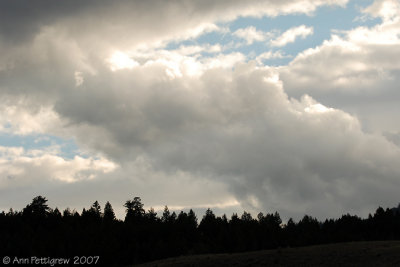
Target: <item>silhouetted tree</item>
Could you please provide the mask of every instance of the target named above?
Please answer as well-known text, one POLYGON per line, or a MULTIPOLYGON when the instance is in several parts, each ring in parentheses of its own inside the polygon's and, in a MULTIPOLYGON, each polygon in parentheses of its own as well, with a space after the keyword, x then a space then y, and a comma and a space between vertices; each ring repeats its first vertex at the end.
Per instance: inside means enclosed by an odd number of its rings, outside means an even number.
POLYGON ((140 197, 134 197, 134 199, 133 200, 129 200, 125 202, 124 207, 126 207, 126 213, 125 222, 138 222, 142 221, 143 217, 144 217, 145 211, 143 208, 144 205, 142 204, 141 199, 140 197))
POLYGON ((197 218, 193 210, 191 208, 188 214, 188 223, 189 223, 191 227, 196 228, 197 226, 197 218))
POLYGON ((317 244, 319 241, 319 235, 320 225, 317 219, 312 217, 308 215, 305 215, 299 222, 297 226, 298 231, 300 240, 301 240, 301 245, 310 244, 317 244))
POLYGON ((253 219, 251 214, 245 211, 244 211, 241 217, 241 220, 245 222, 251 222, 253 219))
POLYGON ((280 217, 279 213, 275 212, 276 213, 272 214, 266 213, 268 214, 264 216, 262 212, 257 215, 260 227, 260 233, 262 237, 262 240, 260 240, 260 243, 263 248, 271 248, 276 247, 282 244, 281 240, 282 238, 282 232, 281 225, 282 221, 280 217))
POLYGON ((157 218, 157 214, 154 209, 154 208, 151 207, 145 215, 146 221, 150 223, 158 222, 159 220, 158 216, 157 218))
POLYGON ((207 235, 213 236, 211 235, 213 235, 215 231, 216 221, 216 217, 212 210, 209 208, 208 208, 205 213, 199 225, 199 227, 200 231, 207 235))
POLYGON ((90 209, 90 211, 94 213, 97 217, 101 217, 102 215, 101 211, 101 207, 97 200, 92 204, 92 205, 90 209))
POLYGON ((115 214, 113 209, 112 206, 109 201, 107 201, 104 208, 104 213, 103 220, 106 222, 111 222, 115 220, 115 214))
POLYGON ((62 216, 58 208, 56 207, 51 213, 52 216, 54 217, 61 218, 62 216))
POLYGON ((218 247, 217 240, 218 228, 218 224, 216 216, 210 208, 208 208, 205 213, 199 225, 199 231, 203 241, 213 253, 214 252, 216 251, 218 247))
POLYGON ((68 208, 66 208, 63 212, 63 216, 65 217, 72 216, 71 210, 68 208))
POLYGON ((374 214, 364 219, 354 215, 346 214, 337 219, 326 219, 323 223, 307 214, 297 223, 290 218, 284 225, 278 213, 259 213, 255 220, 249 212, 244 211, 240 217, 234 212, 229 221, 225 214, 221 217, 215 215, 211 209, 207 209, 199 224, 195 213, 191 209, 189 212, 181 211, 177 214, 165 207, 161 217, 151 208, 146 212, 139 196, 127 201, 124 205, 127 213, 124 222, 116 218, 111 204, 107 201, 102 214, 100 205, 96 200, 89 209, 83 209, 81 214, 66 207, 62 215, 58 208, 52 209, 48 207, 46 198, 38 196, 21 211, 0 211, 0 250, 3 255, 61 257, 72 257, 76 255, 101 255, 101 265, 129 265, 172 256, 202 253, 247 251, 266 248, 271 249, 283 246, 295 246, 325 243, 365 240, 383 240, 400 239, 400 216, 399 207, 390 209, 379 207, 374 214))
POLYGON ((29 205, 27 205, 23 212, 24 215, 32 215, 38 217, 45 217, 48 215, 49 209, 48 205, 46 204, 48 200, 44 197, 40 196, 36 196, 29 205))
POLYGON ((168 208, 168 206, 165 206, 164 209, 161 220, 163 223, 172 224, 175 222, 176 218, 177 217, 175 212, 174 212, 171 214, 168 208))

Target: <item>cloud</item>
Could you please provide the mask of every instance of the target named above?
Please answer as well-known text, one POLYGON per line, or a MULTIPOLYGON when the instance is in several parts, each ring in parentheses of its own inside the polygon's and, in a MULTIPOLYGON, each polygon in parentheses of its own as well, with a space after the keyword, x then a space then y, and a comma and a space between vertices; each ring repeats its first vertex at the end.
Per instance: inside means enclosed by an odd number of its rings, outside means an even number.
POLYGON ((295 41, 297 37, 302 37, 303 39, 307 37, 308 35, 312 35, 313 33, 313 27, 308 27, 304 25, 299 26, 291 28, 286 31, 280 36, 270 42, 271 46, 283 47, 284 46, 295 41))
POLYGON ((256 210, 279 210, 286 214, 301 216, 305 211, 320 216, 330 216, 333 208, 339 213, 353 210, 358 212, 370 209, 379 201, 390 203, 396 200, 397 194, 391 189, 398 186, 396 178, 399 172, 396 162, 400 156, 399 148, 381 136, 364 133, 356 117, 337 109, 329 108, 307 96, 299 100, 291 99, 284 93, 277 71, 267 67, 261 68, 251 64, 235 64, 233 69, 198 62, 204 70, 198 77, 185 75, 185 64, 176 63, 182 75, 171 78, 165 71, 169 66, 154 62, 129 70, 116 72, 106 71, 93 78, 85 79, 87 96, 80 93, 69 99, 65 98, 55 106, 57 112, 76 124, 92 125, 94 129, 75 134, 82 144, 89 140, 92 147, 125 166, 138 157, 144 156, 154 170, 172 176, 181 171, 198 177, 202 176, 226 185, 235 197, 244 207, 256 210), (372 190, 386 191, 385 197, 379 200, 369 196, 372 190), (89 105, 95 91, 98 99, 89 105), (106 130, 107 136, 99 134, 98 129, 106 130), (97 115, 99 102, 103 113, 97 115), (119 96, 110 97, 118 89, 119 96), (79 96, 83 101, 72 101, 79 96), (110 149, 103 144, 112 144, 110 149))
POLYGON ((34 179, 47 179, 70 183, 85 179, 94 179, 98 173, 109 173, 117 168, 116 164, 103 158, 83 158, 77 155, 73 159, 67 160, 57 155, 58 149, 55 147, 44 150, 30 150, 26 151, 21 147, 7 147, 1 146, 0 151, 2 159, 0 165, 0 175, 2 178, 0 184, 1 189, 25 186, 39 181, 34 179), (41 173, 44 177, 38 177, 41 173))
MULTIPOLYGON (((396 72, 399 68, 396 60, 400 43, 400 16, 394 17, 390 15, 391 19, 389 21, 385 20, 382 23, 370 28, 364 27, 359 27, 348 31, 336 32, 332 35, 330 40, 326 40, 323 44, 315 48, 311 48, 299 54, 290 64, 288 68, 289 75, 296 75, 299 79, 295 78, 296 82, 310 87, 319 86, 323 80, 325 91, 334 88, 349 88, 345 90, 360 90, 360 84, 366 88, 377 88, 377 84, 384 80, 389 80, 397 75, 391 75, 392 72, 396 72)), ((392 3, 392 1, 380 2, 374 4, 364 10, 368 10, 380 3, 379 7, 386 6, 384 3, 392 3)), ((382 15, 384 19, 388 11, 380 9, 376 13, 382 15)), ((398 5, 396 11, 400 11, 400 7, 398 5)))
POLYGON ((400 43, 400 17, 398 16, 400 9, 393 1, 377 1, 363 11, 382 17, 382 22, 372 27, 359 27, 346 31, 334 32, 329 40, 324 41, 320 46, 308 49, 299 54, 288 66, 280 69, 280 74, 288 93, 293 96, 298 96, 307 93, 326 103, 346 110, 358 116, 362 121, 364 126, 368 131, 381 132, 399 132, 394 114, 400 114, 400 110, 394 100, 399 97, 398 88, 400 69, 399 61, 400 43), (388 7, 395 8, 394 14, 388 7))
POLYGON ((107 200, 112 203, 118 217, 123 220, 125 213, 123 203, 134 196, 141 196, 147 210, 152 207, 161 213, 165 204, 173 210, 194 208, 202 214, 209 207, 214 209, 233 212, 243 207, 228 192, 225 184, 180 171, 168 174, 154 170, 144 158, 138 158, 122 168, 114 163, 104 158, 83 158, 78 156, 72 159, 67 160, 57 156, 57 148, 44 151, 34 150, 25 150, 20 147, 0 147, 2 158, 0 162, 0 191, 3 199, 0 209, 7 210, 11 207, 20 211, 35 195, 45 195, 49 200, 49 204, 52 208, 56 207, 63 209, 69 207, 81 212, 83 208, 88 208, 96 199, 103 205, 107 200))
POLYGON ((270 51, 266 52, 265 52, 257 56, 255 60, 261 65, 263 60, 272 59, 277 59, 288 58, 293 57, 289 55, 285 55, 284 52, 280 51, 274 51, 276 52, 270 51))
POLYGON ((103 0, 97 1, 91 0, 78 3, 70 3, 66 1, 57 4, 40 0, 26 11, 22 7, 29 5, 29 1, 21 1, 17 2, 9 0, 3 2, 0 17, 0 41, 15 45, 19 43, 29 41, 44 29, 54 27, 68 35, 80 39, 80 45, 98 47, 118 43, 119 49, 123 49, 133 44, 138 45, 159 44, 168 39, 186 39, 217 28, 214 22, 233 20, 239 16, 276 16, 280 14, 300 13, 311 14, 319 7, 325 5, 334 5, 345 6, 348 0, 332 0, 328 1, 314 0, 301 1, 291 0, 278 2, 269 0, 259 1, 209 1, 193 1, 183 4, 179 2, 168 2, 156 0, 146 1, 129 1, 120 0, 111 2, 103 0))
POLYGON ((250 26, 246 28, 241 28, 232 33, 233 35, 246 41, 247 45, 251 45, 255 42, 260 42, 264 41, 269 40, 270 45, 274 47, 281 47, 285 46, 289 43, 293 43, 298 37, 305 38, 308 36, 313 34, 313 27, 308 27, 304 25, 300 25, 302 26, 293 27, 287 30, 282 34, 274 39, 273 39, 277 34, 278 30, 274 30, 269 32, 265 32, 257 30, 254 26, 250 26))
POLYGON ((247 45, 251 45, 254 42, 261 42, 265 40, 271 35, 270 33, 266 33, 262 31, 257 31, 255 27, 251 26, 250 27, 239 29, 234 32, 233 35, 239 38, 246 40, 247 44, 247 45))
POLYGON ((19 101, 19 103, 8 104, 0 106, 1 113, 0 120, 0 132, 5 133, 20 135, 28 135, 34 133, 43 133, 48 132, 49 128, 53 127, 59 123, 59 117, 50 106, 42 107, 36 109, 32 108, 28 108, 27 103, 20 103, 24 101, 19 101))
POLYGON ((398 11, 400 8, 400 4, 398 1, 394 0, 380 0, 378 1, 374 1, 373 4, 362 10, 362 12, 366 14, 376 18, 377 17, 382 18, 384 22, 395 21, 399 19, 398 11))
POLYGON ((217 44, 213 45, 206 44, 204 45, 199 45, 185 46, 181 46, 175 51, 180 55, 186 56, 191 55, 197 55, 200 53, 219 53, 223 50, 222 49, 221 45, 217 44))
MULTIPOLYGON (((325 4, 345 5, 347 1, 272 1, 245 3, 241 1, 193 1, 185 6, 167 2, 114 2, 96 1, 69 7, 71 11, 64 13, 66 7, 51 6, 51 16, 39 8, 32 15, 24 18, 14 10, 6 18, 15 24, 20 17, 24 23, 17 24, 14 36, 6 24, 1 23, 2 48, 0 70, 2 100, 9 115, 17 120, 9 120, 3 115, 3 130, 18 134, 41 132, 73 137, 81 149, 93 156, 88 158, 78 157, 67 160, 52 152, 38 152, 31 156, 15 147, 2 156, 3 177, 10 169, 21 184, 3 179, 2 199, 15 200, 19 192, 25 203, 29 203, 33 193, 41 192, 60 205, 88 205, 98 197, 121 203, 133 194, 141 196, 150 205, 231 207, 268 211, 278 210, 285 216, 301 217, 305 212, 318 216, 337 216, 344 212, 356 212, 364 216, 378 205, 389 206, 397 202, 400 152, 398 146, 379 133, 366 132, 357 116, 312 96, 339 85, 346 90, 359 81, 358 76, 371 80, 379 73, 391 76, 397 69, 396 61, 397 41, 386 32, 396 32, 395 19, 371 29, 358 28, 344 36, 338 35, 320 46, 299 54, 288 67, 273 68, 246 61, 246 56, 240 53, 221 54, 217 48, 196 46, 179 48, 169 51, 162 48, 167 40, 191 38, 207 30, 219 30, 213 26, 218 21, 244 16, 274 15, 300 12, 310 14, 319 6, 325 4), (383 36, 393 50, 385 49, 376 41, 364 44, 366 34, 383 36), (111 61, 115 52, 122 54, 121 60, 111 61), (297 88, 303 88, 295 98, 290 97, 297 88), (212 51, 212 55, 198 55, 203 51, 212 51), (111 163, 119 167, 107 172, 111 163), (382 57, 369 57, 379 52, 382 57), (381 67, 373 68, 371 62, 381 67)), ((311 30, 305 26, 299 35, 286 33, 274 41, 282 45, 311 30)), ((262 57, 281 57, 277 52, 262 57)))
POLYGON ((109 61, 111 70, 114 71, 122 69, 131 69, 138 66, 140 64, 139 63, 132 59, 127 55, 119 51, 115 51, 111 56, 108 61, 109 61))

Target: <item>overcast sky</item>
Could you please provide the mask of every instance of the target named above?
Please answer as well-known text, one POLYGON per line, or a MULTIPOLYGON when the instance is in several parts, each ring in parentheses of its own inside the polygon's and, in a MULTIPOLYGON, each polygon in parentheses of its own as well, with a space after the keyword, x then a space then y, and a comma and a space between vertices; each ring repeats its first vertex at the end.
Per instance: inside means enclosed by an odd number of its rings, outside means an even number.
POLYGON ((21 209, 37 195, 47 196, 50 207, 71 208, 80 211, 98 200, 102 206, 109 200, 121 219, 124 215, 123 202, 139 195, 147 208, 163 209, 164 204, 175 210, 194 208, 202 214, 208 206, 218 214, 249 211, 254 213, 279 211, 285 221, 290 217, 298 219, 307 214, 323 219, 349 213, 366 216, 379 206, 392 207, 400 203, 400 2, 396 0, 359 1, 343 0, 228 1, 194 0, 156 1, 97 0, 79 1, 24 1, 4 0, 0 5, 0 209, 21 209))

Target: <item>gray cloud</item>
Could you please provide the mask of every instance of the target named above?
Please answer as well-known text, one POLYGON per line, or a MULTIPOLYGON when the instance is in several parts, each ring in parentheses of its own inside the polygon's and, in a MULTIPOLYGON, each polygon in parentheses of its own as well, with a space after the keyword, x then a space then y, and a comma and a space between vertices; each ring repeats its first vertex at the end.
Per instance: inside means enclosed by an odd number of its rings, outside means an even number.
POLYGON ((145 156, 156 170, 173 175, 177 171, 183 171, 216 180, 228 185, 231 191, 245 207, 255 209, 276 209, 292 215, 306 212, 328 217, 332 212, 365 211, 372 208, 379 200, 368 196, 373 190, 388 191, 378 199, 387 205, 396 201, 396 189, 399 185, 397 179, 399 171, 396 163, 400 155, 399 148, 381 136, 364 133, 358 119, 342 111, 327 108, 307 96, 298 101, 287 97, 279 83, 273 79, 275 72, 269 68, 260 69, 251 64, 236 65, 235 70, 212 69, 195 78, 185 77, 172 80, 164 79, 148 81, 146 76, 157 74, 157 66, 117 73, 102 73, 101 88, 85 79, 85 84, 88 95, 79 102, 65 99, 56 105, 56 110, 63 116, 77 123, 86 123, 108 131, 108 140, 94 131, 78 133, 78 139, 84 143, 91 138, 92 145, 123 165, 140 156, 145 156), (112 150, 101 145, 105 143, 113 143, 112 150), (95 98, 90 106, 89 95, 95 98), (114 95, 115 90, 119 92, 118 96, 114 95), (99 103, 102 109, 98 111, 99 103))
MULTIPOLYGON (((339 46, 323 47, 316 54, 299 56, 285 70, 258 66, 254 63, 234 63, 244 59, 241 54, 231 54, 230 58, 218 55, 213 58, 197 59, 174 54, 161 54, 154 58, 143 53, 139 64, 131 69, 110 70, 107 59, 114 50, 125 50, 128 44, 134 48, 142 42, 149 45, 183 36, 187 38, 195 28, 203 23, 214 23, 223 13, 222 20, 241 15, 253 15, 295 12, 310 12, 324 1, 311 1, 309 6, 292 5, 295 1, 273 1, 252 5, 242 2, 178 2, 171 4, 164 2, 119 2, 113 5, 97 1, 69 7, 54 7, 51 16, 39 7, 20 24, 20 36, 12 35, 7 25, 0 29, 2 36, 11 36, 18 45, 2 47, 0 70, 2 98, 25 112, 34 113, 45 107, 53 111, 55 115, 54 122, 44 127, 43 131, 63 136, 73 136, 82 148, 94 154, 100 154, 119 164, 120 170, 110 173, 96 173, 97 178, 69 184, 51 181, 48 170, 29 172, 33 180, 38 182, 33 189, 29 187, 32 182, 26 175, 14 175, 22 181, 20 186, 9 186, 0 194, 10 201, 12 193, 19 192, 24 196, 42 191, 62 207, 74 195, 77 200, 70 205, 96 200, 98 194, 121 203, 130 193, 149 197, 148 205, 216 205, 220 202, 232 202, 232 194, 240 203, 241 207, 255 210, 280 211, 285 216, 301 216, 306 212, 320 217, 340 215, 344 211, 364 214, 379 205, 395 205, 397 200, 400 148, 380 134, 366 132, 357 117, 341 110, 326 107, 303 92, 320 97, 329 95, 320 91, 333 89, 328 85, 337 81, 337 76, 347 72, 359 56, 366 55, 353 54, 339 46), (324 65, 329 59, 333 67, 328 75, 317 63, 324 65), (80 82, 76 83, 76 72, 79 72, 80 82), (146 8, 153 3, 154 9, 146 8), (83 196, 81 190, 89 192, 83 196)), ((365 72, 349 74, 368 78, 378 70, 371 67, 365 72)), ((377 61, 384 70, 391 68, 387 60, 364 62, 368 66, 377 61)), ((1 18, 11 22, 18 18, 1 18)), ((372 50, 378 52, 379 46, 373 46, 372 50)), ((339 100, 330 106, 337 107, 339 100)))

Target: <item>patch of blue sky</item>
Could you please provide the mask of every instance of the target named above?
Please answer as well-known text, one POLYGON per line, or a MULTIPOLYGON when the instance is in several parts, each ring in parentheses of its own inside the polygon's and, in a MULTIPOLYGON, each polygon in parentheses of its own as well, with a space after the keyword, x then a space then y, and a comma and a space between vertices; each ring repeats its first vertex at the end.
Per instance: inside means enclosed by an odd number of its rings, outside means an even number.
POLYGON ((229 26, 231 33, 239 29, 254 26, 257 30, 267 32, 278 30, 281 34, 291 28, 303 25, 309 27, 313 27, 314 32, 312 36, 308 36, 304 39, 298 37, 294 43, 290 43, 281 48, 274 48, 267 45, 261 45, 255 44, 252 49, 257 55, 270 50, 282 49, 288 55, 294 56, 308 48, 315 47, 323 43, 324 40, 329 40, 333 30, 345 31, 361 26, 365 26, 370 27, 380 22, 380 19, 371 19, 363 20, 358 18, 362 17, 361 9, 371 4, 372 0, 364 1, 352 1, 344 8, 337 6, 325 6, 318 9, 314 14, 310 16, 303 14, 286 15, 282 16, 257 18, 251 17, 243 17, 231 22, 229 26))
POLYGON ((5 133, 0 133, 0 146, 9 147, 22 147, 26 150, 45 150, 53 146, 57 146, 60 150, 58 155, 64 158, 71 159, 78 155, 82 156, 77 145, 73 139, 67 139, 51 135, 42 134, 26 135, 16 135, 5 133))
MULTIPOLYGON (((222 32, 212 32, 204 34, 196 38, 187 40, 180 42, 172 42, 167 45, 166 49, 176 49, 181 46, 200 45, 214 45, 218 44, 225 48, 223 51, 224 54, 235 52, 240 52, 247 56, 249 60, 254 59, 256 56, 269 51, 274 52, 279 51, 283 54, 291 57, 265 59, 264 62, 269 65, 286 65, 299 53, 309 48, 313 48, 322 44, 324 40, 329 40, 333 30, 344 31, 352 29, 361 26, 371 27, 379 23, 381 19, 362 19, 363 15, 360 11, 371 4, 374 0, 360 0, 349 2, 346 7, 332 6, 324 6, 316 10, 313 15, 309 16, 305 14, 295 14, 272 17, 265 16, 261 18, 249 17, 241 17, 231 22, 218 25, 229 28, 230 33, 222 32), (275 38, 289 29, 300 25, 304 25, 308 27, 313 27, 314 34, 304 37, 298 37, 295 42, 289 43, 283 47, 272 47, 267 39, 261 42, 255 42, 251 45, 247 45, 245 40, 238 38, 232 34, 237 30, 253 26, 259 31, 268 32, 277 31, 275 38)), ((210 56, 205 51, 202 56, 210 56)))
POLYGON ((205 44, 215 45, 218 44, 222 46, 228 45, 229 43, 233 41, 231 34, 232 33, 228 33, 215 31, 216 32, 211 32, 200 36, 195 40, 194 41, 195 43, 200 45, 205 44))
POLYGON ((359 19, 362 15, 360 11, 371 4, 374 0, 363 0, 361 1, 350 1, 346 7, 334 6, 323 6, 316 10, 313 15, 299 14, 294 14, 272 17, 267 17, 265 16, 261 18, 249 17, 241 17, 234 21, 228 24, 229 28, 233 32, 241 28, 245 28, 249 26, 253 26, 262 31, 270 31, 274 29, 278 29, 282 31, 297 26, 305 24, 306 25, 321 29, 319 33, 324 40, 329 37, 331 29, 349 30, 350 29, 362 25, 370 27, 380 22, 380 19, 373 19, 363 20, 359 19))

